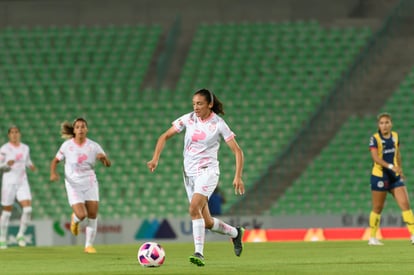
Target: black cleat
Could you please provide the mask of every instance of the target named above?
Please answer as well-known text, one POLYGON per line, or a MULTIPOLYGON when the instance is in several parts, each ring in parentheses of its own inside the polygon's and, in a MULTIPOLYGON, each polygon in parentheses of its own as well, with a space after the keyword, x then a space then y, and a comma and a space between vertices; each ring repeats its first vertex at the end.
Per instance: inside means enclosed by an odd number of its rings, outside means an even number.
POLYGON ((189 257, 190 262, 198 266, 203 266, 205 265, 205 261, 203 255, 201 253, 195 252, 197 253, 193 253, 195 254, 189 257))
POLYGON ((239 226, 235 228, 237 229, 238 233, 237 237, 233 238, 232 239, 234 247, 234 251, 236 256, 240 256, 242 252, 243 248, 243 244, 242 241, 245 229, 242 227, 239 226))

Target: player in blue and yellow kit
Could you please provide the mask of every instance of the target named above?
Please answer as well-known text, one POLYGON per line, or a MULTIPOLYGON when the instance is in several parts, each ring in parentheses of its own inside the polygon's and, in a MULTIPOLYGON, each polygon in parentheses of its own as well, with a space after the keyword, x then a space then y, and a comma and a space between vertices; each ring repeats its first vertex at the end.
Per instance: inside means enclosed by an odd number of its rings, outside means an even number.
POLYGON ((381 213, 383 209, 387 193, 389 192, 392 194, 401 210, 403 219, 406 224, 408 229, 411 234, 411 241, 414 245, 414 217, 411 209, 407 191, 404 182, 404 173, 403 175, 399 138, 397 132, 392 131, 392 122, 391 115, 387 113, 382 113, 377 117, 378 127, 378 132, 371 136, 369 145, 373 162, 371 178, 372 208, 369 221, 370 229, 370 234, 369 245, 384 245, 375 237, 380 224, 381 213))

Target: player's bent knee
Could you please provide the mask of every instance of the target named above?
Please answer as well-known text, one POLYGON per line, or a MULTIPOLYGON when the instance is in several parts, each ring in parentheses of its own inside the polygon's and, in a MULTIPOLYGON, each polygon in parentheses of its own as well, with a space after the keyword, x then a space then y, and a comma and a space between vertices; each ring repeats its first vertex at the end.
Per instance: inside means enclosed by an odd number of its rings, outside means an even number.
POLYGON ((200 211, 199 207, 190 205, 189 209, 189 213, 192 218, 200 218, 201 216, 201 209, 200 211))
POLYGON ((205 219, 205 227, 206 229, 210 229, 212 228, 214 224, 214 220, 212 219, 205 219))
POLYGON ((13 210, 13 206, 11 205, 9 206, 4 206, 2 207, 3 211, 11 212, 13 210))

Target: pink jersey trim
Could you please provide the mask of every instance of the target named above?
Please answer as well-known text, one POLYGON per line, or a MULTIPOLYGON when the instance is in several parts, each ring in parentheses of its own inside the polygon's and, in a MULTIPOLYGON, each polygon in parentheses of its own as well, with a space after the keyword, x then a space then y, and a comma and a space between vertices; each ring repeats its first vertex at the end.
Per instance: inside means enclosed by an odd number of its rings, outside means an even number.
POLYGON ((59 151, 55 157, 59 162, 63 160, 62 159, 64 158, 64 155, 62 151, 59 151))
POLYGON ((172 124, 177 133, 181 132, 179 128, 174 124, 172 124))
POLYGON ((225 138, 225 142, 227 142, 235 138, 235 135, 234 134, 230 136, 226 139, 225 138))
POLYGON ((20 142, 18 145, 16 145, 11 142, 8 143, 14 148, 19 148, 21 144, 20 142))
POLYGON ((196 118, 198 118, 200 122, 205 123, 206 123, 212 119, 214 117, 215 113, 213 112, 211 112, 209 117, 208 117, 204 120, 198 117, 196 118))
POLYGON ((79 147, 83 147, 87 142, 89 140, 86 138, 84 142, 82 144, 78 144, 75 140, 75 138, 72 138, 73 143, 77 146, 79 147))

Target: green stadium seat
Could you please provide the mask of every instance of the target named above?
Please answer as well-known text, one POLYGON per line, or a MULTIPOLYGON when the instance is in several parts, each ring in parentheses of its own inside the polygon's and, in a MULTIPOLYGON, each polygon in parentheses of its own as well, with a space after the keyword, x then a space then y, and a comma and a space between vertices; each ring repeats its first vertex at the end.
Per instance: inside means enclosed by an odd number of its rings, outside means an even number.
MULTIPOLYGON (((351 117, 338 134, 308 168, 285 194, 267 212, 273 215, 299 213, 303 215, 314 213, 319 214, 354 214, 369 213, 371 206, 371 197, 369 185, 369 176, 372 162, 368 150, 368 140, 375 130, 375 116, 368 116, 363 118, 357 117, 351 117), (283 206, 287 201, 297 198, 301 190, 306 187, 313 187, 312 192, 321 205, 326 205, 325 211, 317 206, 309 208, 293 203, 290 208, 283 206), (332 194, 328 198, 326 194, 332 194)), ((409 111, 401 112, 402 110, 411 108, 414 100, 414 95, 411 91, 407 92, 406 87, 414 83, 414 72, 411 72, 394 93, 382 109, 388 112, 395 113, 394 120, 398 124, 412 121, 409 111)), ((405 137, 409 144, 413 138, 410 132, 412 127, 395 126, 401 137, 405 137)), ((391 202, 386 204, 383 214, 399 214, 400 210, 396 203, 391 202)), ((404 159, 404 163, 411 162, 412 157, 409 153, 404 159)), ((408 179, 412 171, 405 169, 405 174, 408 179)), ((412 190, 408 189, 410 198, 414 195, 412 190)))
MULTIPOLYGON (((188 204, 182 185, 181 168, 183 144, 180 138, 169 141, 169 148, 163 152, 162 163, 155 174, 148 173, 145 163, 151 156, 157 137, 170 126, 174 117, 190 111, 192 91, 204 87, 211 88, 225 104, 226 118, 246 153, 245 183, 247 188, 253 184, 268 164, 287 144, 314 111, 346 67, 369 37, 369 33, 360 34, 356 28, 351 31, 344 29, 327 30, 314 20, 282 23, 202 24, 198 28, 177 85, 174 90, 148 91, 140 90, 161 34, 161 26, 100 26, 60 27, 8 28, 0 32, 0 57, 0 91, 5 94, 3 118, 5 125, 11 120, 21 123, 26 138, 33 143, 32 154, 49 163, 61 142, 58 135, 60 122, 85 114, 90 124, 90 135, 101 143, 115 164, 109 170, 97 165, 97 171, 101 186, 101 216, 107 217, 187 216, 188 204), (313 49, 297 45, 295 38, 305 42, 313 49), (344 56, 338 54, 345 47, 353 48, 344 56), (299 105, 304 108, 302 115, 295 112, 299 105), (154 188, 141 188, 150 184, 154 188), (44 130, 51 128, 49 124, 53 125, 53 131, 44 130), (263 152, 263 145, 270 149, 263 152), (308 96, 311 91, 315 96, 308 96)), ((220 154, 222 181, 228 199, 227 208, 236 200, 231 185, 234 174, 234 156, 224 144, 220 154)), ((53 194, 61 193, 60 199, 55 201, 57 211, 50 211, 40 205, 33 217, 68 217, 71 208, 59 203, 67 201, 62 190, 52 189, 53 194)), ((288 200, 288 204, 278 207, 280 213, 300 212, 295 207, 301 203, 296 200, 288 200)), ((324 203, 316 204, 314 196, 305 202, 322 211, 324 203)), ((44 186, 47 175, 33 179, 33 185, 44 186)), ((35 189, 35 196, 50 196, 41 189, 35 189)))

